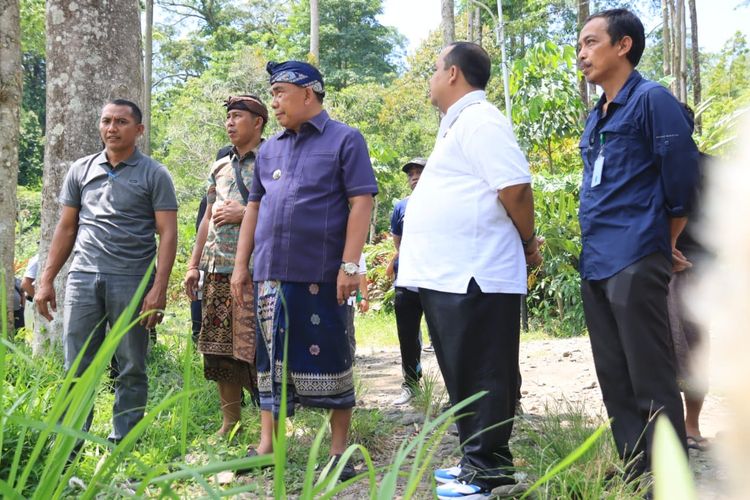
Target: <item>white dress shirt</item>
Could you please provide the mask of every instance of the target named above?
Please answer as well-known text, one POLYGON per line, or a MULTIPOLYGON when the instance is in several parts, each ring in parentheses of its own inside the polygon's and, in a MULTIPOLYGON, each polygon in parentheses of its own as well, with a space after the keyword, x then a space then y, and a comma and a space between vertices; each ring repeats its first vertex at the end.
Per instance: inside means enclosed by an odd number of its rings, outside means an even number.
POLYGON ((507 119, 487 99, 484 91, 475 91, 467 94, 451 106, 442 120, 435 146, 406 209, 400 252, 398 286, 423 288, 452 293, 466 293, 470 280, 474 278, 484 293, 526 293, 526 263, 520 236, 498 197, 498 191, 507 187, 531 182, 528 164, 517 143, 507 119))

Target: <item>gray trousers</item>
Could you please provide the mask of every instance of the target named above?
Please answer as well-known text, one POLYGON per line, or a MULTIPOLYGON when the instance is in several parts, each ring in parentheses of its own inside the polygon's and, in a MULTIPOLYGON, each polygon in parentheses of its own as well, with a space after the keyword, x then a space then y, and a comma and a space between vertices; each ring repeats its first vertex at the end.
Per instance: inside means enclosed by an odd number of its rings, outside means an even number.
MULTIPOLYGON (((90 336, 91 340, 78 368, 78 374, 82 373, 91 363, 103 342, 108 330, 107 325, 111 327, 126 308, 135 294, 142 277, 101 273, 69 272, 65 294, 63 343, 66 371, 70 368, 90 336)), ((114 354, 120 372, 115 382, 115 398, 113 408, 113 430, 108 438, 118 442, 142 419, 147 401, 148 381, 146 370, 146 357, 149 338, 147 329, 139 324, 132 327, 123 337, 114 354)), ((88 418, 84 430, 89 430, 93 413, 88 418)))

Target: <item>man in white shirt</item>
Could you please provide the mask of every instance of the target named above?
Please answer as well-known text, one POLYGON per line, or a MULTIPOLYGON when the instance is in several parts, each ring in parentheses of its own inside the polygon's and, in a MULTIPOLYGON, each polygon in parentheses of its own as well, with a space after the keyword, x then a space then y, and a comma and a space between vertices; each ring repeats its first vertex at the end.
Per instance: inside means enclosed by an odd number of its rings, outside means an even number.
POLYGON ((489 392, 460 413, 469 413, 457 422, 463 455, 459 466, 435 471, 438 498, 487 498, 494 487, 513 483, 511 453, 508 445, 516 400, 521 298, 526 292, 526 265, 538 265, 541 261, 534 226, 533 198, 529 168, 506 118, 487 99, 484 91, 490 76, 490 59, 485 50, 473 43, 457 42, 446 47, 439 55, 430 84, 431 100, 444 115, 434 148, 408 206, 400 252, 401 266, 398 285, 418 287, 427 322, 451 402, 455 404, 481 391, 489 392))

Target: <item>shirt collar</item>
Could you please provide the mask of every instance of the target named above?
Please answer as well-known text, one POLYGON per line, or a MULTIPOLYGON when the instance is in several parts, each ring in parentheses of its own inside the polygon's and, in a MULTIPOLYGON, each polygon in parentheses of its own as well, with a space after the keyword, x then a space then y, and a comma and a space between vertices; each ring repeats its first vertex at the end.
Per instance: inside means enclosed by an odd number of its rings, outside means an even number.
MULTIPOLYGON (((300 131, 305 124, 310 124, 313 129, 314 129, 319 133, 323 133, 324 129, 330 118, 326 110, 322 110, 319 114, 313 117, 304 123, 303 124, 300 131)), ((294 135, 294 132, 289 129, 285 129, 279 138, 283 138, 290 135, 294 135)))
MULTIPOLYGON (((139 150, 137 146, 132 155, 125 160, 120 163, 135 167, 144 155, 139 150)), ((101 151, 94 161, 98 164, 109 164, 106 154, 106 149, 101 151)), ((116 165, 110 165, 114 168, 116 165)))
POLYGON ((247 158, 253 156, 251 157, 256 157, 260 147, 265 140, 261 137, 261 141, 252 149, 245 154, 241 156, 234 145, 233 145, 231 149, 231 155, 232 159, 237 158, 241 161, 243 161, 247 158))
MULTIPOLYGON (((625 104, 636 87, 644 79, 637 70, 633 70, 620 90, 615 97, 612 103, 621 106, 625 104)), ((596 107, 601 111, 603 105, 607 102, 606 95, 603 94, 602 98, 597 103, 596 107)))
POLYGON ((463 96, 449 107, 446 113, 442 118, 438 137, 444 136, 447 128, 451 125, 463 110, 465 108, 470 105, 486 100, 486 92, 483 90, 476 90, 468 93, 463 96))

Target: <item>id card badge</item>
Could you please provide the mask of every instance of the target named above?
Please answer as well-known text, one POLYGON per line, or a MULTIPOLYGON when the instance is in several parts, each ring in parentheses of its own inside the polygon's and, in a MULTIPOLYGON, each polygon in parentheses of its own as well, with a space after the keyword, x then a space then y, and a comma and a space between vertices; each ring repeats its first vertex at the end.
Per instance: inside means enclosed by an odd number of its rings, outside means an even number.
POLYGON ((601 182, 603 168, 604 162, 604 154, 600 151, 599 155, 598 155, 594 164, 593 172, 591 182, 591 188, 598 186, 601 182))

